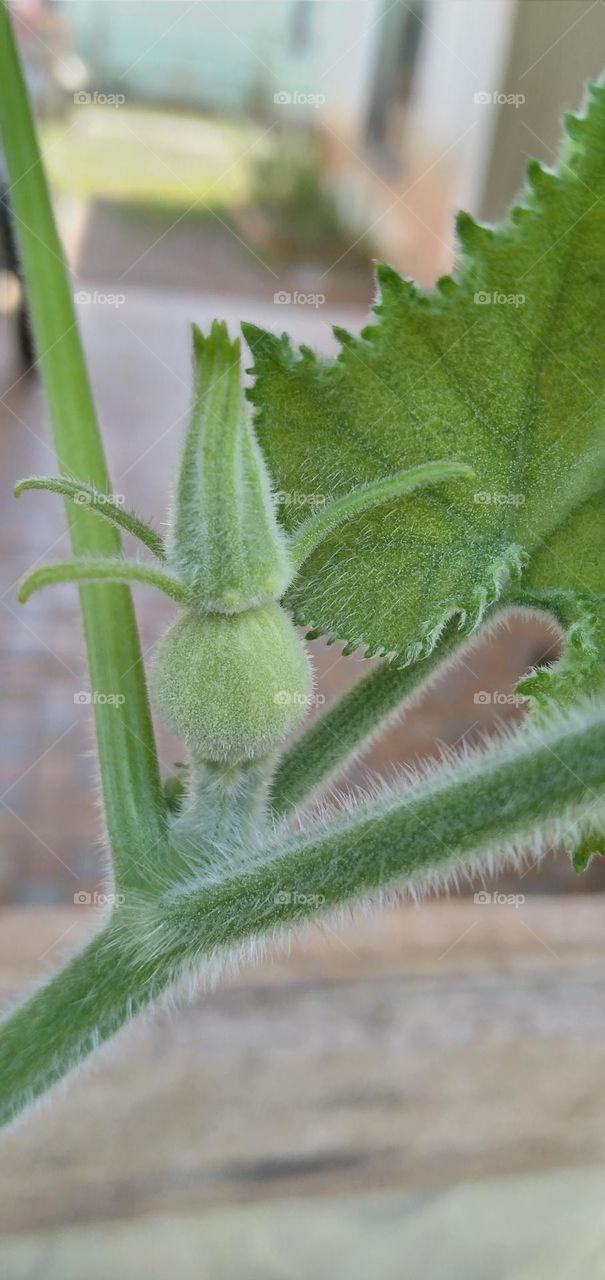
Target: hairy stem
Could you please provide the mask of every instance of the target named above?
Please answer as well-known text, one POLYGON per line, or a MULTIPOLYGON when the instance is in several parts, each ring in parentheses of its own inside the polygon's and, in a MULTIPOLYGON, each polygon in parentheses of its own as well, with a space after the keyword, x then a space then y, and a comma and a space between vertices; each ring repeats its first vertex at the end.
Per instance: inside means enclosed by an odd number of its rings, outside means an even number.
POLYGON ((605 800, 605 706, 600 706, 536 730, 529 722, 518 735, 493 743, 485 753, 383 795, 357 811, 346 812, 305 834, 285 838, 285 846, 268 845, 264 860, 220 878, 203 876, 156 899, 128 892, 105 931, 4 1024, 0 1038, 0 1118, 7 1119, 56 1080, 185 971, 200 971, 251 939, 277 931, 379 891, 402 885, 418 888, 470 866, 485 865, 527 843, 538 853, 551 841, 569 838, 574 845, 602 822, 605 800))
POLYGON ((181 931, 189 915, 199 940, 217 946, 237 942, 262 931, 308 918, 321 909, 333 908, 391 886, 429 884, 474 862, 479 865, 525 844, 544 848, 551 839, 577 841, 581 826, 592 830, 601 825, 605 800, 605 708, 601 705, 580 723, 572 717, 554 730, 527 725, 518 733, 491 744, 488 750, 450 767, 432 772, 409 787, 401 786, 352 812, 346 811, 305 835, 292 837, 290 847, 247 875, 236 876, 209 890, 203 886, 178 898, 173 909, 181 931))
POLYGON ((178 814, 171 823, 171 842, 179 856, 180 864, 189 868, 204 867, 225 873, 237 855, 245 860, 250 848, 258 844, 269 824, 268 794, 273 760, 268 757, 233 765, 193 759, 189 768, 187 785, 178 814))
MULTIPOLYGON (((107 495, 111 490, 86 367, 76 323, 72 295, 54 219, 35 130, 5 1, 0 0, 0 131, 11 185, 10 196, 22 261, 39 364, 49 406, 60 471, 72 477, 76 475, 107 495)), ((135 866, 146 846, 155 845, 163 833, 164 813, 157 758, 138 635, 129 588, 110 584, 81 588, 81 604, 92 688, 96 694, 121 696, 119 708, 96 697, 94 709, 107 828, 116 874, 122 879, 141 878, 135 866)), ((120 535, 114 526, 68 504, 68 521, 75 555, 117 556, 120 552, 120 535)))
POLYGON ((170 978, 168 971, 154 975, 153 967, 136 966, 128 956, 119 952, 114 940, 114 932, 109 925, 4 1023, 0 1040, 0 1123, 6 1123, 110 1037, 127 1021, 159 994, 170 978))

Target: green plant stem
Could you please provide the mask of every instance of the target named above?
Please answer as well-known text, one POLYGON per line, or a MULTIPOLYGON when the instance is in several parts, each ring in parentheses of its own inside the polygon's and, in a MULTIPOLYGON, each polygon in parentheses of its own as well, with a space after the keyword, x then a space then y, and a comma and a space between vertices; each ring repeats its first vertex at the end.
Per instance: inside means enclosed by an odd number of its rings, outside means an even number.
MULTIPOLYGON (((0 130, 11 184, 10 196, 25 277, 38 362, 48 401, 59 467, 69 477, 78 476, 106 495, 111 490, 86 367, 76 323, 72 295, 54 219, 34 126, 5 1, 0 0, 0 130)), ((112 584, 82 587, 81 604, 93 693, 124 697, 119 709, 96 698, 94 710, 106 824, 116 875, 121 882, 140 881, 144 876, 140 863, 146 849, 156 846, 163 833, 164 813, 156 751, 136 622, 129 588, 112 584)), ((78 556, 116 556, 121 552, 120 535, 115 526, 66 504, 73 550, 78 556)))
POLYGON ((249 874, 230 878, 211 890, 204 887, 181 894, 173 907, 179 930, 184 932, 188 914, 198 941, 204 946, 226 946, 272 928, 289 925, 313 915, 392 886, 431 884, 435 878, 457 871, 479 856, 484 862, 538 839, 543 851, 552 840, 577 839, 579 822, 601 827, 605 794, 605 710, 602 704, 580 724, 571 720, 554 731, 536 731, 530 720, 521 732, 493 742, 485 752, 433 773, 409 786, 387 792, 366 806, 343 813, 301 836, 293 836, 289 848, 249 874), (275 900, 281 890, 290 895, 285 902, 275 900))
POLYGON ((579 719, 577 714, 538 734, 530 725, 513 738, 493 743, 485 754, 385 795, 359 811, 344 812, 309 833, 292 837, 284 851, 268 846, 265 859, 245 872, 238 870, 219 878, 199 880, 155 900, 132 893, 114 912, 110 924, 90 945, 5 1022, 0 1039, 0 1120, 8 1120, 186 971, 195 972, 248 942, 385 889, 406 884, 418 888, 467 867, 496 858, 527 842, 540 851, 570 831, 575 843, 602 818, 605 795, 605 709, 602 704, 579 719))
POLYGON ((405 704, 416 700, 426 686, 464 643, 464 639, 455 625, 448 629, 429 657, 402 669, 385 662, 373 668, 321 715, 314 722, 281 757, 272 784, 272 805, 276 815, 283 815, 312 799, 317 790, 325 786, 344 769, 348 761, 364 750, 391 719, 405 711, 405 704))
POLYGON ((190 872, 192 867, 209 866, 224 874, 236 855, 249 860, 249 849, 257 845, 260 833, 268 829, 268 796, 273 759, 265 758, 234 765, 227 765, 193 758, 189 767, 187 785, 178 814, 171 823, 171 843, 181 863, 190 872))
POLYGON ((159 974, 154 981, 153 970, 142 966, 139 970, 128 956, 119 953, 113 942, 112 925, 104 929, 47 984, 39 989, 3 1026, 0 1041, 0 1059, 2 1063, 2 1082, 0 1086, 0 1124, 8 1121, 107 1039, 160 992, 171 976, 166 970, 163 984, 159 974))

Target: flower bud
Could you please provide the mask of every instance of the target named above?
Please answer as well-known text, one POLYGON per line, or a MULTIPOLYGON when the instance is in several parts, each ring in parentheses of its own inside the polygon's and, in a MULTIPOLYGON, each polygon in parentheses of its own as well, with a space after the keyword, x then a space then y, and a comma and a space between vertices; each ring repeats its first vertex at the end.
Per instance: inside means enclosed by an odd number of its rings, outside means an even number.
POLYGON ((152 674, 152 694, 156 708, 166 724, 190 749, 197 759, 235 763, 269 754, 302 719, 308 706, 313 685, 312 666, 303 644, 287 613, 276 602, 234 614, 206 613, 188 610, 171 626, 159 644, 152 674))
POLYGON ((187 587, 197 607, 211 612, 234 613, 281 597, 292 576, 286 537, 276 518, 268 473, 247 412, 241 384, 239 341, 231 342, 225 325, 215 321, 207 337, 194 327, 195 392, 173 503, 167 542, 167 568, 187 587))

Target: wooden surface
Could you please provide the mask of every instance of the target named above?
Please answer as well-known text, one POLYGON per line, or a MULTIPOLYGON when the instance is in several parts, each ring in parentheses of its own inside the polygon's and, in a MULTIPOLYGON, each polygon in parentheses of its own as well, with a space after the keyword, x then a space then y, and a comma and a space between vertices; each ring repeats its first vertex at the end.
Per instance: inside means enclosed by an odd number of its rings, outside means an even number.
MULTIPOLYGON (((99 1061, 3 1138, 0 1171, 1 1280, 106 1280, 109 1276, 183 1279, 236 1280, 428 1276, 430 1280, 573 1280, 605 1276, 605 1114, 602 1085, 605 1056, 605 903, 597 896, 528 899, 517 908, 458 900, 391 909, 331 930, 312 928, 290 951, 171 1016, 163 1010, 119 1039, 99 1061)), ((10 910, 0 913, 0 990, 6 1003, 94 927, 90 911, 10 910)))

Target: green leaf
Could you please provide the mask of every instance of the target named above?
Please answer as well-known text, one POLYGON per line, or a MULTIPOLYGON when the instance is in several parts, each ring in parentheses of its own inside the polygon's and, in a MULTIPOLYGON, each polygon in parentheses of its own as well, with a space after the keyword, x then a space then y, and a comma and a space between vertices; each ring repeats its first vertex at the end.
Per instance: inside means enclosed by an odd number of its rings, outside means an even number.
POLYGON ((594 856, 603 856, 604 841, 603 832, 589 828, 572 851, 571 858, 573 868, 578 875, 583 874, 588 868, 594 856))
POLYGON ((563 589, 535 590, 525 589, 519 592, 518 603, 548 615, 555 619, 564 635, 565 643, 562 657, 557 661, 557 650, 561 647, 555 635, 544 657, 545 665, 528 673, 517 684, 517 691, 520 695, 531 698, 537 707, 546 709, 551 701, 568 702, 573 699, 573 695, 590 688, 595 679, 599 680, 605 654, 605 636, 602 623, 597 617, 598 603, 592 595, 563 589))
MULTIPOLYGON (((556 173, 532 161, 521 200, 497 230, 478 225, 465 213, 457 219, 459 250, 455 272, 427 293, 381 265, 375 322, 355 338, 337 329, 342 348, 338 358, 326 361, 250 325, 244 329, 254 356, 256 427, 276 488, 281 492, 280 518, 291 532, 317 504, 435 456, 473 465, 475 485, 446 484, 362 513, 325 540, 306 561, 285 598, 297 621, 317 633, 406 663, 431 652, 449 619, 457 619, 463 633, 472 631, 495 601, 519 598, 519 578, 532 590, 562 589, 586 599, 593 641, 602 615, 605 460, 605 88, 593 86, 585 116, 567 118, 566 137, 556 173)), ((581 672, 575 681, 573 657, 568 663, 567 683, 590 686, 603 649, 592 642, 581 649, 581 672)))

